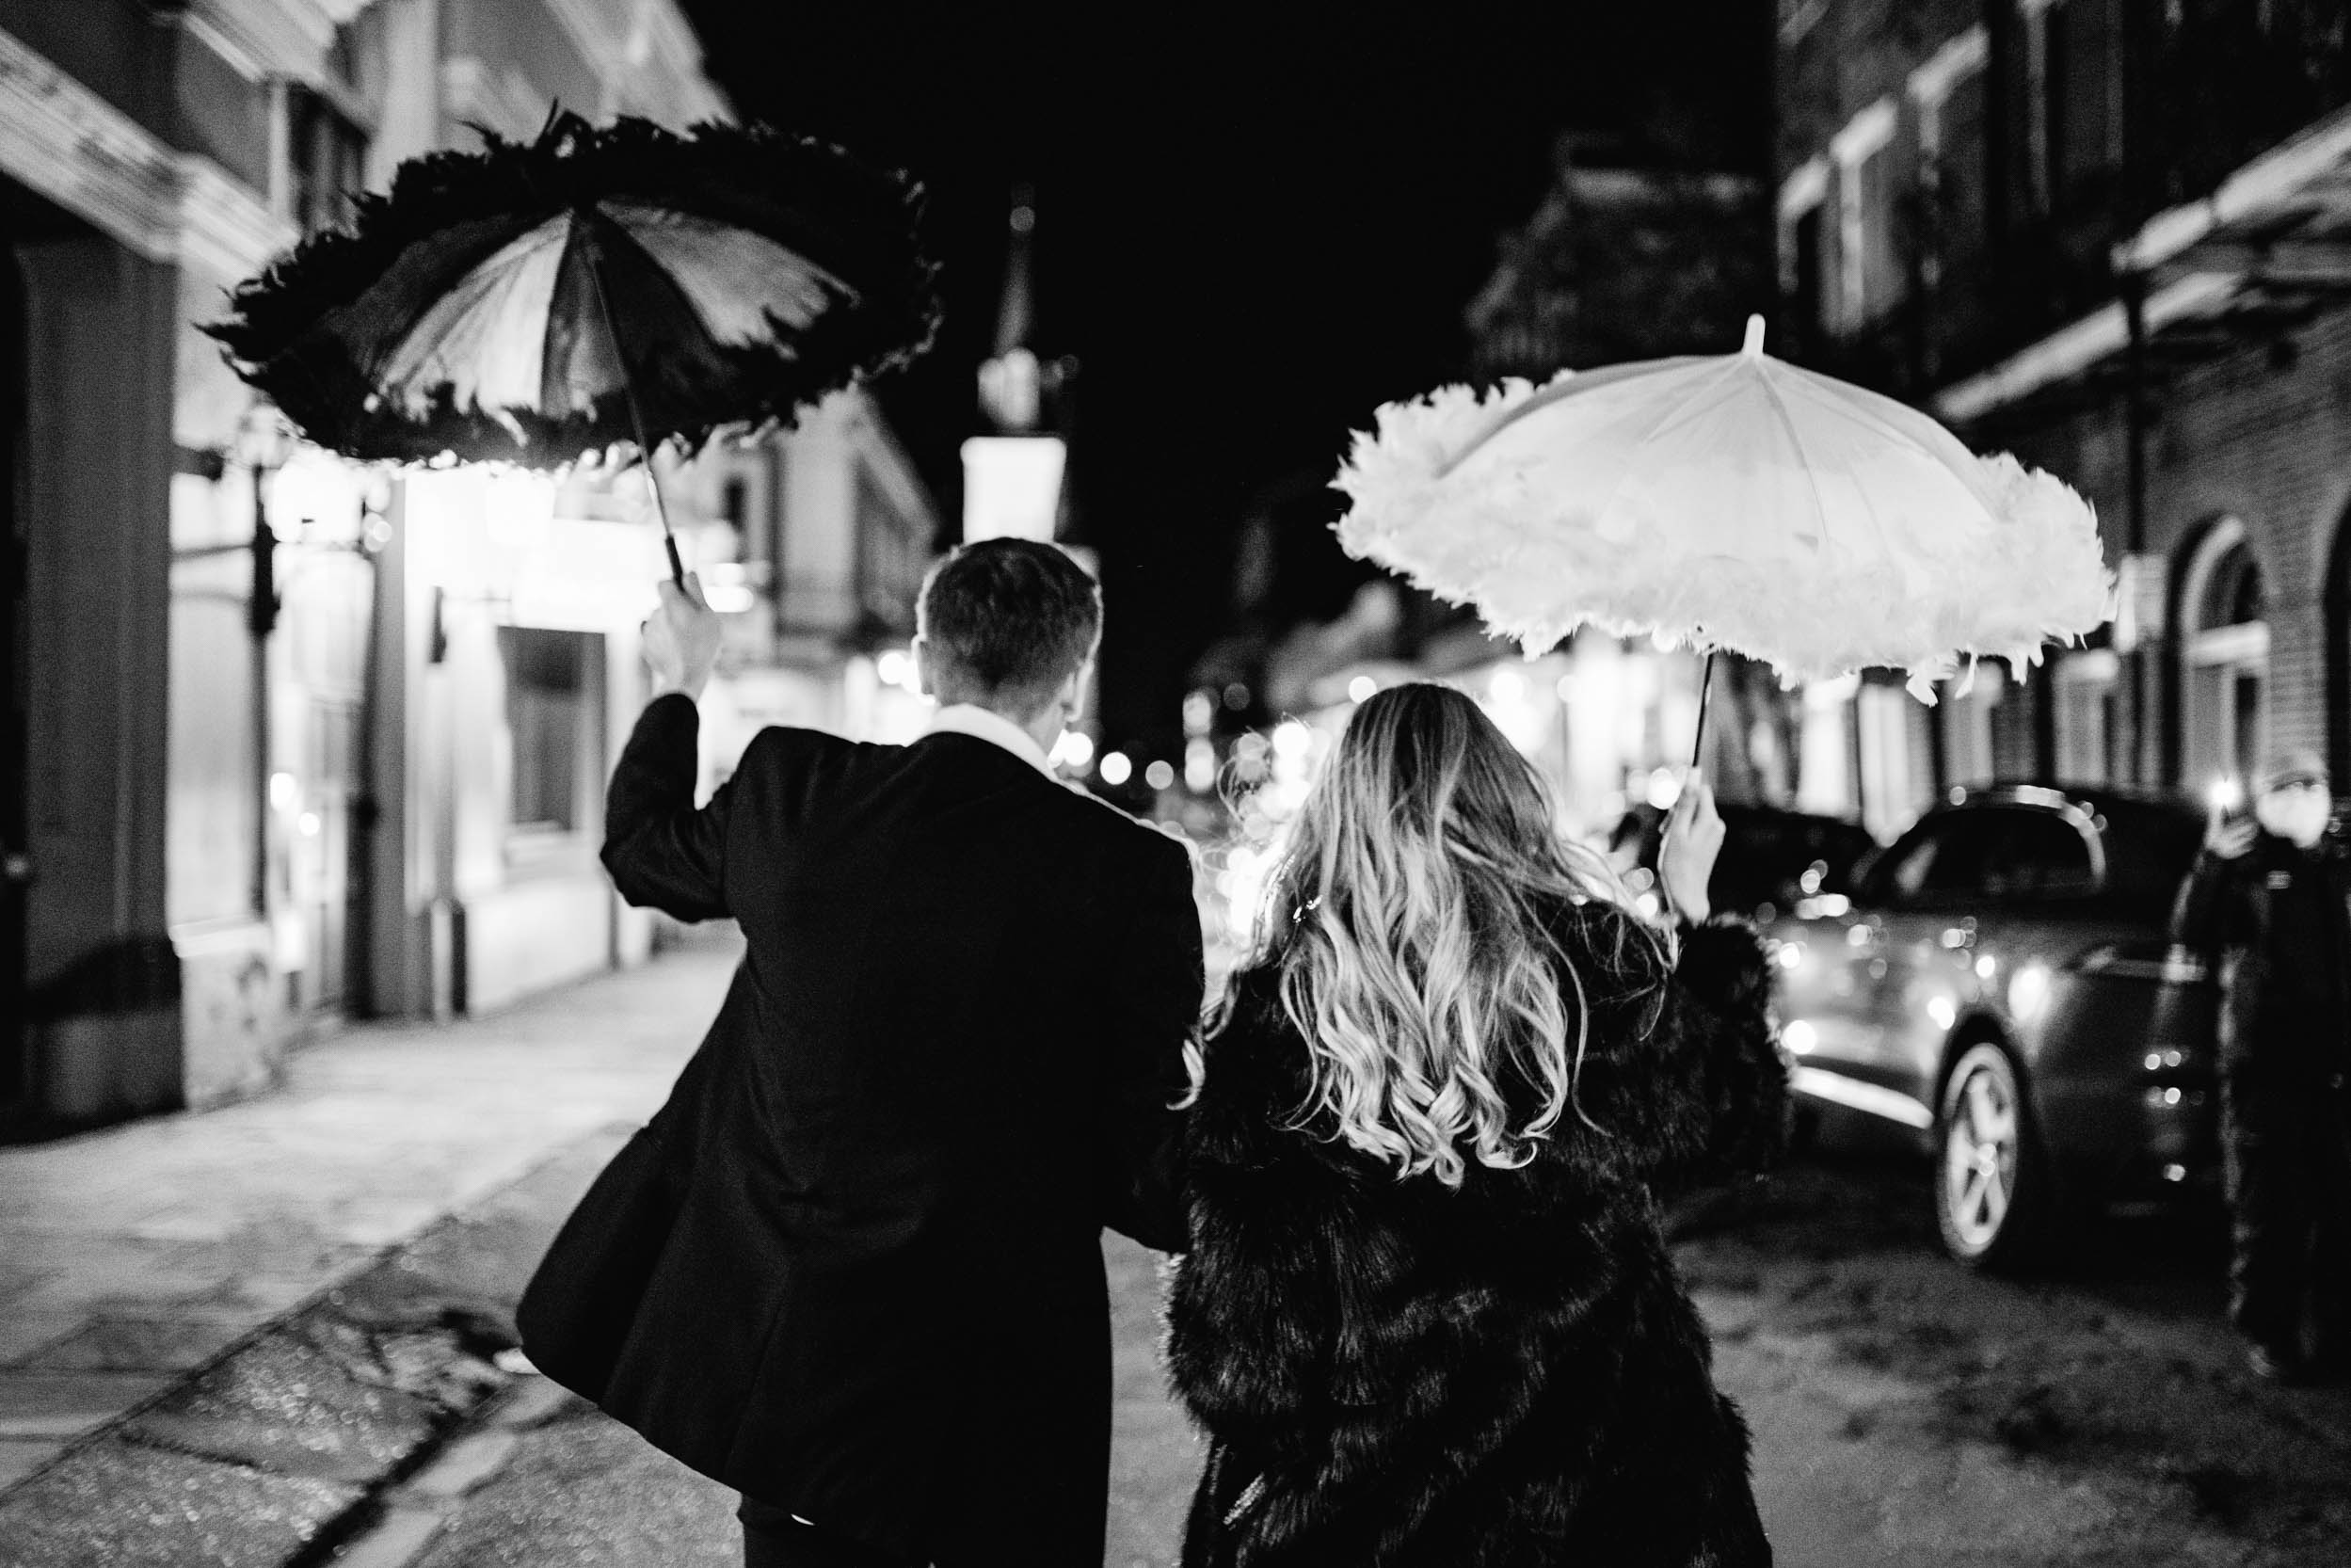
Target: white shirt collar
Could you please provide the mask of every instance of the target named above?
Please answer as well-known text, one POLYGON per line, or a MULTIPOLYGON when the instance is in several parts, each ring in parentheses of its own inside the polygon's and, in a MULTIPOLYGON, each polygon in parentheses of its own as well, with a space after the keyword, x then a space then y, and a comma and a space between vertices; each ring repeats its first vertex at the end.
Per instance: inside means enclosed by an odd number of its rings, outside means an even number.
POLYGON ((925 734, 954 733, 986 741, 1027 761, 1048 778, 1058 779, 1048 756, 1027 731, 1000 714, 972 704, 957 704, 939 707, 931 719, 925 734))

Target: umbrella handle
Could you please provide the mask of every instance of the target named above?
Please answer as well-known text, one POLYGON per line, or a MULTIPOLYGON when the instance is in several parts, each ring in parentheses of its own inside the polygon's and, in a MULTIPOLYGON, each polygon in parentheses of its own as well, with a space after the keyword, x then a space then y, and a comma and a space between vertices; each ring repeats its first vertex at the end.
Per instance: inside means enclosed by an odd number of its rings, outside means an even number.
POLYGON ((1704 663, 1700 701, 1691 756, 1691 767, 1694 771, 1699 768, 1702 755, 1710 694, 1719 650, 1709 649, 1704 663))
MULTIPOLYGON (((1691 769, 1694 774, 1699 769, 1704 736, 1707 710, 1719 650, 1710 649, 1706 655, 1702 680, 1700 703, 1691 756, 1691 769)), ((1657 858, 1659 870, 1658 894, 1664 896, 1662 870, 1665 850, 1672 833, 1673 814, 1670 811, 1661 825, 1657 858)))
POLYGON ((584 234, 590 276, 599 312, 620 376, 624 398, 637 446, 638 460, 647 477, 674 583, 682 590, 685 586, 685 571, 666 510, 642 414, 607 297, 600 257, 592 228, 584 234))

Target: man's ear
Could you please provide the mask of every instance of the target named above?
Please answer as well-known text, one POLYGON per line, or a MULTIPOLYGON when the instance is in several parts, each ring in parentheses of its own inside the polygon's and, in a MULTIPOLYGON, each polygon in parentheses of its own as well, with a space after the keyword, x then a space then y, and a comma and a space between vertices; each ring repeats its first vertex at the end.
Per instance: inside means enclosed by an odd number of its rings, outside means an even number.
POLYGON ((930 648, 924 635, 917 634, 911 643, 911 654, 915 669, 918 696, 935 696, 935 684, 930 667, 930 648))
POLYGON ((1092 682, 1094 668, 1093 659, 1081 663, 1065 680, 1059 695, 1068 720, 1073 722, 1083 716, 1086 696, 1092 682))

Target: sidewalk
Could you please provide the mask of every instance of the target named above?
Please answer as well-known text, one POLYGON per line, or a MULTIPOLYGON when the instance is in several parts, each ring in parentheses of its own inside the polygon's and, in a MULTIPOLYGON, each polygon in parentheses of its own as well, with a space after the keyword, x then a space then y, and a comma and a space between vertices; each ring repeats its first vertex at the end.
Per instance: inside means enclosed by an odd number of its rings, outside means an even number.
POLYGON ((596 978, 488 1017, 440 1025, 368 1025, 298 1053, 280 1092, 231 1109, 150 1120, 41 1145, 0 1149, 0 1499, 60 1453, 187 1378, 229 1348, 365 1270, 387 1247, 417 1237, 446 1215, 473 1207, 584 1141, 609 1147, 614 1124, 639 1124, 656 1108, 717 1008, 739 947, 714 936, 634 969, 596 978))

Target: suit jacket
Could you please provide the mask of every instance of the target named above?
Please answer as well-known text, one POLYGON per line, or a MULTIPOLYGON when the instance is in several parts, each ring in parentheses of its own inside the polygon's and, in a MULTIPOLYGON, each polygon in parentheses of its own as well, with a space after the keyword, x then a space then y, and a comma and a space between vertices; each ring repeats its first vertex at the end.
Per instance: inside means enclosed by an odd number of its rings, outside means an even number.
POLYGON ((733 916, 748 946, 720 1013, 663 1108, 604 1172, 553 1242, 518 1313, 534 1363, 704 1475, 910 1562, 1098 1565, 1103 1548, 1111 1351, 1099 1231, 1107 1224, 1162 1250, 1181 1247, 1184 1226, 1171 1172, 1183 1040, 1197 1019, 1201 938, 1185 847, 976 737, 940 732, 905 746, 862 744, 795 728, 764 730, 709 805, 695 809, 696 709, 675 696, 648 706, 610 784, 604 861, 624 897, 690 920, 733 916))

